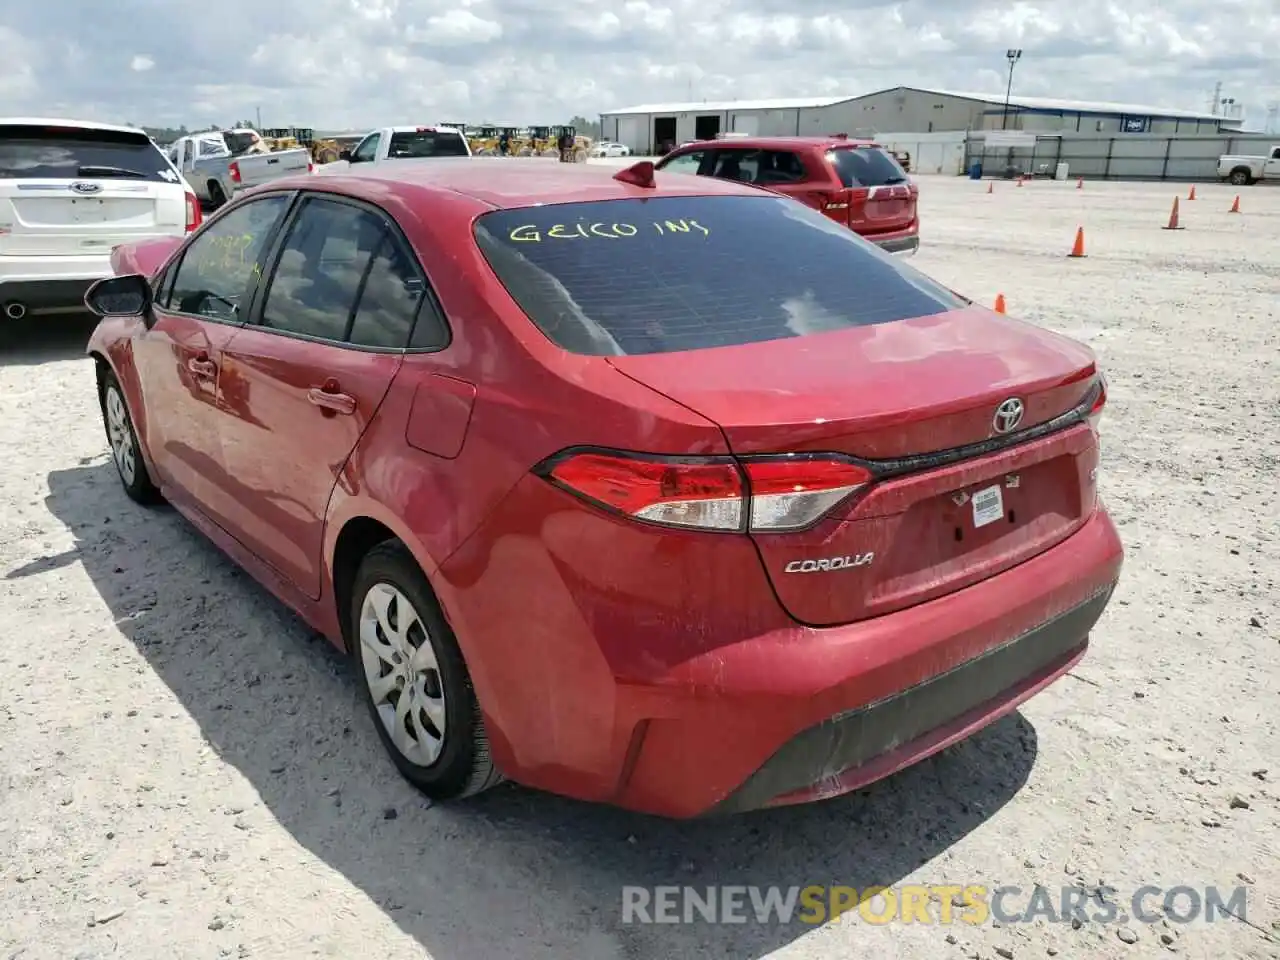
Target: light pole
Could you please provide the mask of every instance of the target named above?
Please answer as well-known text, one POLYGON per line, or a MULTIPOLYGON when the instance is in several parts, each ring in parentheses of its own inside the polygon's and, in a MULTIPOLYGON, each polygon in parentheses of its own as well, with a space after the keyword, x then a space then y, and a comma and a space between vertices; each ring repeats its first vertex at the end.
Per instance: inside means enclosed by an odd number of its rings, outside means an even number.
POLYGON ((1020 49, 1008 49, 1006 53, 1006 57, 1009 63, 1009 73, 1004 110, 1002 121, 1002 129, 1007 129, 1008 116, 1014 67, 1021 57, 1023 51, 1020 49))

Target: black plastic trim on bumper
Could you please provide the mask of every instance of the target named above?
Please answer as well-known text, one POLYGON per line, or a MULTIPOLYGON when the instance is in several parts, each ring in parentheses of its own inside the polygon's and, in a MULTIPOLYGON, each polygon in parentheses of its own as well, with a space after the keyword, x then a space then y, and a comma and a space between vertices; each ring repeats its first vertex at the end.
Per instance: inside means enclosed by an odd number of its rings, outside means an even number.
POLYGON ((920 245, 919 234, 911 236, 880 241, 873 240, 880 248, 889 253, 896 254, 917 252, 920 245))
MULTIPOLYGON (((31 313, 48 310, 62 310, 81 311, 85 310, 84 297, 88 289, 97 280, 87 279, 68 280, 64 279, 26 279, 19 281, 6 281, 0 284, 0 304, 15 302, 23 303, 31 313)), ((0 322, 6 319, 0 311, 0 322)))
POLYGON ((990 701, 1029 678, 1062 661, 1084 645, 1091 630, 1103 612, 1114 590, 1114 583, 1089 600, 1015 638, 940 675, 877 702, 834 717, 804 731, 785 744, 731 795, 708 811, 708 815, 732 814, 762 808, 774 799, 837 776, 922 737, 990 701))

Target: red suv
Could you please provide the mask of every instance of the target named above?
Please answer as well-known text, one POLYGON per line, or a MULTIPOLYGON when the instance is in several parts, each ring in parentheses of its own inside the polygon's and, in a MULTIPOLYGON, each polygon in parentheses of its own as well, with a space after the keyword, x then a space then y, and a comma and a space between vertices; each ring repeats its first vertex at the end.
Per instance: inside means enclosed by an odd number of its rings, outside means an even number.
POLYGON ((618 172, 583 166, 464 159, 381 165, 365 172, 281 179, 234 200, 190 237, 116 248, 116 273, 86 296, 102 319, 90 342, 108 440, 125 493, 144 504, 163 497, 284 602, 349 654, 382 743, 405 777, 438 800, 470 795, 507 776, 529 786, 679 818, 839 795, 931 754, 1011 710, 1076 664, 1120 574, 1122 546, 1095 489, 1104 385, 1089 347, 970 302, 803 206, 768 192, 715 178, 655 177, 649 162, 618 172))
POLYGON ((795 198, 892 253, 914 254, 919 246, 918 189, 893 154, 875 142, 839 135, 824 137, 744 137, 684 144, 656 163, 658 170, 695 174, 749 183, 795 198))

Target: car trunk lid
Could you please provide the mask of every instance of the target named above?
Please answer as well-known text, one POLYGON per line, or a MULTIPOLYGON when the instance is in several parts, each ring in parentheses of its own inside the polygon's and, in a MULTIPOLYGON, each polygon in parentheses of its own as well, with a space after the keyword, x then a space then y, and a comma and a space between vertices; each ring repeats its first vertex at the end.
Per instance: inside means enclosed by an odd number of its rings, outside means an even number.
POLYGON ((1051 547, 1079 528, 1093 508, 1097 444, 1092 428, 1074 413, 1090 403, 1097 377, 1092 351, 1070 340, 976 306, 931 316, 790 339, 700 351, 608 358, 614 368, 719 424, 734 454, 744 458, 778 454, 830 454, 868 464, 874 479, 813 526, 802 531, 752 534, 780 601, 796 620, 815 625, 846 623, 910 606, 988 577, 1051 547), (1011 398, 1020 401, 1024 413, 1011 431, 996 423, 998 407, 1011 398))

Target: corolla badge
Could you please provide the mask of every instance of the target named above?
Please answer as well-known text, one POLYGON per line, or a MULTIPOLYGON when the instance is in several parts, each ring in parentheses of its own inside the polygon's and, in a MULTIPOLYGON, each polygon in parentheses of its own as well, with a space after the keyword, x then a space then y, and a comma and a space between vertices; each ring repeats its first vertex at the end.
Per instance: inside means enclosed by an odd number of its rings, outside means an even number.
POLYGON ((1008 434, 1018 427, 1022 421, 1025 410, 1023 401, 1014 397, 1005 400, 997 408, 993 417, 993 428, 997 434, 1008 434))
POLYGON ((77 181, 70 184, 69 189, 74 193, 84 196, 94 195, 98 193, 103 189, 100 183, 84 181, 77 181))

